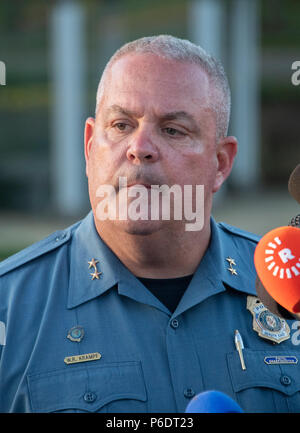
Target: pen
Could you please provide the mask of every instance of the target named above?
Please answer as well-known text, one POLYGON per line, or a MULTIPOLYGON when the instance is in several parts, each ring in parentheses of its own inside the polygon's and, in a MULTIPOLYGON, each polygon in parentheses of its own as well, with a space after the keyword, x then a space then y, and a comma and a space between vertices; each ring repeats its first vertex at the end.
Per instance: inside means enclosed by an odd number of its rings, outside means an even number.
POLYGON ((246 368, 245 364, 242 350, 244 349, 244 346, 242 338, 238 330, 235 330, 235 337, 234 339, 236 348, 239 354, 241 365, 243 370, 246 370, 246 368))

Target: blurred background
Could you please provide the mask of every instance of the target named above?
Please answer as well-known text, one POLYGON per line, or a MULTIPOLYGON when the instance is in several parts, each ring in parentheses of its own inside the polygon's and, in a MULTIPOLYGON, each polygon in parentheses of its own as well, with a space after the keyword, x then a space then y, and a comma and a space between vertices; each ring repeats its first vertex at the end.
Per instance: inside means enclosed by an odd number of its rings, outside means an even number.
POLYGON ((85 216, 90 209, 84 168, 83 131, 86 117, 94 115, 96 89, 103 69, 110 56, 124 43, 139 37, 157 34, 170 34, 196 42, 223 62, 232 88, 232 112, 230 133, 239 139, 239 154, 230 178, 216 197, 213 214, 215 218, 262 235, 278 225, 287 225, 291 217, 299 213, 299 206, 289 195, 287 188, 289 175, 300 161, 300 86, 292 85, 292 63, 300 59, 300 1, 294 0, 177 0, 74 0, 43 2, 39 0, 16 1, 0 0, 0 60, 6 65, 6 84, 0 87, 0 260, 55 231, 65 227, 85 216))

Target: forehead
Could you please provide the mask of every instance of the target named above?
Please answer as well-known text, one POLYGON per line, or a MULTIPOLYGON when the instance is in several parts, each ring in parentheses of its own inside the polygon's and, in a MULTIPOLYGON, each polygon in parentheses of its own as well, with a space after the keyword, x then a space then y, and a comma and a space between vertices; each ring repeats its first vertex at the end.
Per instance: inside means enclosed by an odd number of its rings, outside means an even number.
POLYGON ((198 108, 208 108, 210 105, 210 83, 207 74, 199 65, 170 59, 166 59, 150 53, 143 54, 131 53, 123 56, 115 61, 108 70, 103 83, 102 102, 105 106, 112 104, 126 105, 130 104, 134 110, 133 105, 140 103, 150 105, 153 103, 161 106, 166 110, 177 111, 198 108))

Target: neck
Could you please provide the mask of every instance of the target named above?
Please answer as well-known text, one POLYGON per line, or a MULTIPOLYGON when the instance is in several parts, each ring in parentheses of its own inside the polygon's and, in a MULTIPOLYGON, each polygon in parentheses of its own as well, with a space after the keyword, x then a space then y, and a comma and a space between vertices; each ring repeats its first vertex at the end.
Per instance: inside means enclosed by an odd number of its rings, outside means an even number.
POLYGON ((173 230, 169 227, 163 227, 156 231, 145 234, 128 232, 123 228, 116 225, 112 225, 111 221, 100 222, 95 219, 96 228, 102 239, 116 255, 125 266, 137 277, 152 278, 175 278, 193 274, 197 268, 208 246, 210 239, 210 223, 209 218, 202 230, 197 232, 188 232, 183 229, 179 229, 173 230))

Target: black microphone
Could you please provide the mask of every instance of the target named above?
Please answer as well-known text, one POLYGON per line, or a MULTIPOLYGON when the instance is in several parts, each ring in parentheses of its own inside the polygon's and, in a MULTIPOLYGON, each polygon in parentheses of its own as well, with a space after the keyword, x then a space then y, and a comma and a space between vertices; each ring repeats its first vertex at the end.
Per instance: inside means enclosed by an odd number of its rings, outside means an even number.
POLYGON ((209 390, 201 393, 195 396, 189 403, 186 409, 185 413, 242 413, 244 412, 238 404, 231 398, 222 392, 213 390, 209 390))
POLYGON ((300 205, 300 164, 298 164, 291 174, 289 180, 288 185, 288 189, 290 193, 290 194, 300 205))

